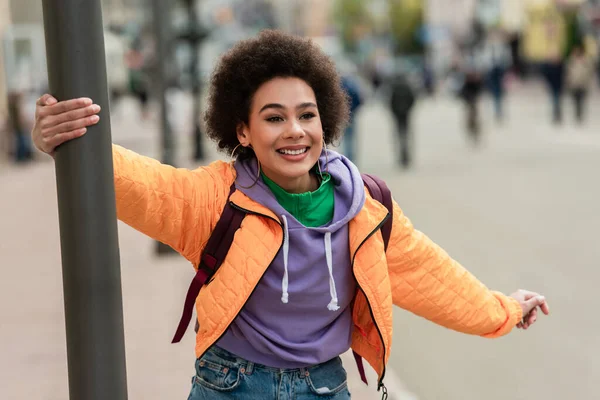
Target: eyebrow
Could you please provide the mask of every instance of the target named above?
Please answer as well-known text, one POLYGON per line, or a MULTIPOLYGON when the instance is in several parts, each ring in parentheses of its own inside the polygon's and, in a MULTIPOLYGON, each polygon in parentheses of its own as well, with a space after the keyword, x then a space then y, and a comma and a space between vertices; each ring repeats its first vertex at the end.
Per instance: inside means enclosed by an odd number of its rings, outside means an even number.
MULTIPOLYGON (((264 110, 269 109, 286 109, 286 107, 281 104, 275 103, 270 103, 265 105, 260 109, 259 114, 263 112, 264 110)), ((302 103, 297 106, 296 105, 296 109, 300 109, 312 107, 317 108, 317 104, 310 102, 304 102, 306 103, 302 103)))

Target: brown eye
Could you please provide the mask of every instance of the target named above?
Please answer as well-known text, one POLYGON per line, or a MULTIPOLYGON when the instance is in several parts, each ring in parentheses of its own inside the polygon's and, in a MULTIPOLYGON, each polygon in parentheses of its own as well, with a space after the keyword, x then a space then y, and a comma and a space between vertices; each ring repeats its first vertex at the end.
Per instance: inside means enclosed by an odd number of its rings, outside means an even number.
POLYGON ((301 119, 311 119, 315 117, 316 115, 313 113, 306 113, 301 116, 301 119))
POLYGON ((283 118, 282 118, 278 116, 272 116, 274 117, 270 117, 266 119, 266 121, 271 122, 279 122, 283 121, 283 118))

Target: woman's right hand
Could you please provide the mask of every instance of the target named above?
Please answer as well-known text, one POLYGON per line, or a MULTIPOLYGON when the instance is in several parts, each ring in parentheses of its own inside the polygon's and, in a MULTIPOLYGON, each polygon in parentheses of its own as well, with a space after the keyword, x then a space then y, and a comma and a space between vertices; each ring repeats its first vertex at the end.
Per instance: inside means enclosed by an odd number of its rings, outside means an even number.
POLYGON ((35 145, 39 150, 54 157, 56 147, 70 140, 83 136, 87 132, 87 127, 98 123, 99 119, 98 113, 102 110, 99 105, 93 104, 92 100, 88 98, 80 98, 58 102, 52 95, 45 94, 36 101, 35 123, 32 132, 32 138, 35 145))

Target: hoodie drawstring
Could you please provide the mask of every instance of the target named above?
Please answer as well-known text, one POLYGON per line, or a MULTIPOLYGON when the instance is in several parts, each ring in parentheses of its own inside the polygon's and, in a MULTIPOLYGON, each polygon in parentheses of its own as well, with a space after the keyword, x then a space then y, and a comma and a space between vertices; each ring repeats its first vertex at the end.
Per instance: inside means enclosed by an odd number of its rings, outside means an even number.
POLYGON ((287 304, 289 300, 288 286, 289 282, 288 273, 288 266, 289 244, 289 235, 287 219, 285 215, 282 215, 283 224, 284 232, 283 231, 284 237, 283 247, 284 265, 284 274, 282 282, 282 297, 281 299, 282 303, 287 304))
POLYGON ((331 301, 327 308, 331 311, 336 311, 340 308, 338 304, 337 292, 336 288, 333 274, 332 255, 331 236, 331 232, 326 232, 324 241, 325 243, 325 250, 326 260, 329 272, 330 293, 331 297, 331 301))
MULTIPOLYGON (((338 311, 340 308, 338 302, 337 292, 333 272, 331 232, 326 232, 324 239, 326 261, 329 273, 329 280, 331 300, 327 307, 331 311, 338 311)), ((288 222, 286 216, 282 214, 283 230, 284 237, 283 244, 283 251, 284 273, 282 281, 282 295, 281 299, 282 303, 287 304, 289 301, 289 274, 288 270, 289 254, 289 233, 288 222)))

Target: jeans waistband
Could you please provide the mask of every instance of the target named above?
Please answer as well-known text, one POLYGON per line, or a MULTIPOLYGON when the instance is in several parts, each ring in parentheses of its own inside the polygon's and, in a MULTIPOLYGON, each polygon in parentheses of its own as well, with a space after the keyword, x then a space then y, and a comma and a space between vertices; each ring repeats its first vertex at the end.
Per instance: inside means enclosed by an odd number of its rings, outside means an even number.
POLYGON ((279 373, 294 373, 298 372, 303 373, 317 367, 334 362, 339 362, 341 365, 341 360, 339 356, 333 359, 320 364, 313 365, 300 368, 277 368, 255 363, 244 359, 224 349, 214 345, 207 351, 228 361, 246 365, 246 370, 250 371, 256 369, 279 373))

